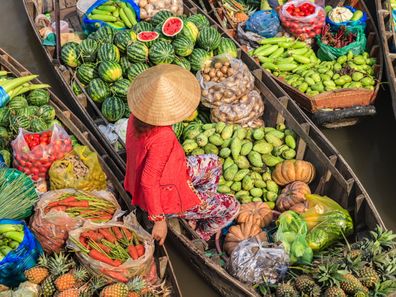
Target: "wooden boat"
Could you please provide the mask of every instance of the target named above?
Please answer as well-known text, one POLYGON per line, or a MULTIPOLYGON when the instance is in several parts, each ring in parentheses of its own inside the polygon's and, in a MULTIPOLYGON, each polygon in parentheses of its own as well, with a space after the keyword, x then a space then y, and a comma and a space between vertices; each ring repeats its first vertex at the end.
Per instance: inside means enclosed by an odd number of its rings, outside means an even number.
MULTIPOLYGON (((364 89, 346 89, 323 93, 313 97, 309 97, 303 93, 287 84, 281 79, 265 71, 264 70, 265 83, 270 75, 308 114, 315 123, 330 128, 334 128, 356 124, 361 117, 374 115, 376 113, 374 105, 375 100, 378 94, 383 70, 383 56, 378 31, 374 21, 364 1, 346 0, 348 1, 331 0, 327 0, 326 4, 334 7, 340 4, 353 6, 367 13, 369 18, 368 19, 366 32, 367 34, 367 47, 371 56, 376 58, 375 72, 377 83, 375 90, 370 92, 364 89)), ((230 38, 237 39, 236 35, 237 26, 227 14, 220 0, 200 1, 202 0, 191 0, 221 25, 230 38)))
MULTIPOLYGON (((284 123, 297 134, 298 138, 297 158, 312 162, 316 166, 318 173, 318 178, 312 183, 315 193, 329 195, 351 212, 356 226, 354 237, 360 237, 378 224, 384 226, 383 222, 372 201, 356 176, 340 154, 329 142, 320 131, 306 116, 296 104, 277 84, 270 76, 266 75, 259 65, 244 52, 240 51, 240 59, 247 64, 255 77, 255 86, 261 94, 265 104, 264 118, 266 126, 274 126, 280 123, 284 123)), ((182 220, 174 220, 169 223, 169 235, 173 243, 177 248, 179 253, 185 257, 197 270, 207 282, 213 286, 221 295, 234 297, 245 296, 259 296, 255 290, 231 276, 219 263, 205 254, 206 250, 214 247, 210 244, 200 240, 198 235, 182 220)), ((76 17, 75 8, 70 6, 61 11, 61 18, 67 20, 71 23, 75 23, 76 17)), ((24 0, 28 15, 34 28, 35 9, 31 0, 24 0)), ((185 13, 203 12, 190 1, 184 1, 185 13)), ((55 70, 61 75, 60 67, 55 64, 55 70)), ((52 56, 48 50, 48 57, 52 60, 52 56)), ((217 23, 211 23, 221 30, 217 23)))
MULTIPOLYGON (((76 137, 81 144, 90 148, 90 150, 97 152, 102 167, 109 181, 113 187, 113 190, 122 208, 129 211, 134 210, 130 202, 132 198, 126 193, 120 180, 123 174, 117 167, 102 147, 97 138, 93 136, 78 118, 70 110, 54 93, 50 92, 51 96, 50 103, 55 109, 57 118, 62 124, 65 129, 76 137)), ((156 255, 157 270, 161 279, 166 279, 166 283, 172 290, 171 296, 178 297, 182 296, 176 279, 172 265, 165 247, 156 247, 156 255)), ((0 48, 0 70, 5 70, 18 77, 32 74, 27 69, 14 59, 6 52, 0 48)), ((40 84, 41 82, 36 78, 32 83, 40 84)))
POLYGON ((393 111, 396 118, 396 68, 395 64, 396 58, 396 38, 394 18, 392 16, 392 10, 389 0, 375 0, 375 6, 377 14, 377 19, 381 41, 382 49, 384 54, 385 64, 385 68, 391 94, 392 99, 393 111))

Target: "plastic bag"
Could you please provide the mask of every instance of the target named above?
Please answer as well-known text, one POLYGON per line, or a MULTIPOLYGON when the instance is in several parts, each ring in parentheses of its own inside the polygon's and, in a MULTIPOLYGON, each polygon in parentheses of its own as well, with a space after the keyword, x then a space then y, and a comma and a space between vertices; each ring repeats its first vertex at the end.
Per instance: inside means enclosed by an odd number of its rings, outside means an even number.
POLYGON ((322 28, 325 22, 325 13, 324 9, 320 6, 315 4, 308 0, 297 0, 293 1, 290 1, 283 5, 279 13, 279 17, 281 21, 283 28, 288 31, 293 35, 303 40, 314 37, 315 35, 320 34, 322 28), (305 3, 309 3, 315 7, 315 12, 308 16, 304 17, 292 16, 288 11, 288 7, 292 6, 299 7, 305 3))
POLYGON ((141 276, 145 277, 149 276, 152 268, 153 257, 155 246, 152 237, 137 223, 135 215, 132 213, 124 218, 124 222, 112 222, 101 224, 95 224, 87 221, 82 227, 69 232, 69 238, 67 242, 68 247, 75 251, 77 257, 82 264, 87 267, 96 274, 105 276, 110 279, 118 281, 125 281, 137 276, 141 276), (95 230, 103 228, 109 228, 112 227, 124 227, 133 232, 140 242, 143 242, 144 246, 144 254, 134 261, 129 255, 127 260, 117 267, 105 263, 94 259, 86 253, 86 249, 80 242, 80 236, 84 231, 95 230))
POLYGON ((323 43, 321 39, 322 35, 316 36, 316 40, 319 47, 317 54, 318 58, 323 61, 334 61, 339 57, 345 55, 350 51, 355 55, 360 55, 365 51, 366 47, 367 39, 365 33, 362 29, 358 28, 346 28, 347 32, 352 32, 357 34, 356 40, 348 45, 344 47, 340 48, 336 48, 329 45, 323 43))
POLYGON ((85 221, 89 220, 80 215, 77 211, 75 215, 66 213, 60 209, 49 211, 46 209, 50 203, 58 200, 62 197, 66 197, 82 195, 108 201, 113 205, 111 216, 108 220, 115 220, 124 213, 113 194, 107 191, 101 191, 88 193, 72 189, 61 190, 48 192, 42 195, 35 209, 35 213, 30 223, 31 230, 35 233, 36 237, 41 244, 45 252, 50 253, 54 252, 59 253, 63 247, 68 237, 68 232, 82 226, 85 221))
MULTIPOLYGON (((94 4, 89 7, 89 8, 84 14, 82 18, 82 24, 84 31, 88 34, 94 32, 99 28, 103 26, 109 26, 116 30, 121 29, 116 26, 113 26, 109 23, 104 21, 96 20, 92 20, 88 18, 88 15, 96 8, 100 6, 109 1, 110 0, 97 0, 94 4)), ((117 0, 126 3, 129 7, 135 11, 137 21, 140 21, 140 10, 138 5, 132 0, 117 0)))
POLYGON ((238 101, 243 96, 248 94, 254 87, 254 78, 246 65, 241 60, 232 58, 227 55, 221 55, 213 58, 209 67, 208 65, 203 71, 197 71, 197 78, 200 83, 202 91, 201 97, 201 101, 203 105, 209 108, 217 107, 226 104, 230 104, 238 101), (229 76, 222 81, 216 82, 208 80, 212 71, 216 74, 223 66, 216 68, 219 63, 226 67, 230 67, 227 73, 229 76), (233 71, 231 76, 229 71, 233 71))
POLYGON ((143 0, 137 0, 137 2, 140 8, 140 18, 143 20, 148 20, 152 18, 155 14, 162 10, 166 10, 170 11, 175 15, 182 15, 183 13, 183 0, 149 0, 151 1, 143 0))
MULTIPOLYGON (((366 24, 368 17, 366 12, 362 11, 363 15, 359 20, 355 21, 348 21, 336 23, 332 21, 327 15, 326 19, 326 23, 330 24, 332 30, 338 30, 340 26, 344 26, 348 28, 349 29, 360 29, 364 31, 366 27, 366 24)), ((358 10, 356 8, 349 6, 343 6, 348 9, 353 13, 358 10)))
POLYGON ((71 188, 88 191, 101 190, 106 190, 106 176, 103 171, 96 152, 91 152, 87 146, 75 146, 73 150, 62 159, 53 163, 49 171, 50 185, 51 190, 71 188))
POLYGON ((16 249, 8 253, 0 262, 0 283, 9 287, 16 287, 22 282, 26 280, 24 275, 24 271, 31 268, 35 266, 40 255, 43 251, 39 243, 33 234, 26 225, 25 222, 21 221, 6 219, 0 219, 0 225, 5 224, 10 224, 23 225, 24 236, 23 240, 16 249))
POLYGON ((70 137, 64 129, 56 124, 50 130, 39 133, 32 133, 20 128, 19 133, 15 140, 11 142, 14 158, 14 167, 28 175, 35 181, 47 178, 48 170, 54 161, 61 159, 72 150, 72 143, 70 137), (26 140, 31 135, 38 134, 42 135, 45 134, 51 133, 49 144, 40 144, 34 147, 30 148, 26 140))
POLYGON ((126 133, 128 125, 128 120, 130 119, 124 118, 123 118, 119 120, 114 124, 115 128, 114 129, 117 134, 124 143, 126 142, 126 133))
POLYGON ((243 241, 235 248, 227 262, 227 271, 232 275, 240 280, 249 284, 260 284, 264 282, 271 284, 275 284, 283 278, 286 274, 289 262, 289 257, 282 247, 266 242, 262 242, 255 237, 243 241))
POLYGON ((107 140, 113 145, 117 143, 118 137, 116 133, 115 132, 115 128, 114 124, 109 124, 105 126, 103 125, 99 125, 98 127, 101 132, 102 133, 103 133, 107 140))
POLYGON ((253 32, 258 34, 263 37, 268 38, 274 37, 278 33, 280 29, 280 23, 277 12, 274 10, 261 10, 256 12, 252 15, 250 17, 247 21, 245 26, 245 30, 253 32))
POLYGON ((253 49, 259 47, 259 41, 262 40, 262 36, 253 32, 246 31, 245 28, 245 24, 247 23, 243 22, 245 23, 239 23, 237 27, 237 39, 240 44, 248 46, 248 48, 252 48, 253 49))
POLYGON ((228 124, 245 124, 250 122, 256 119, 261 118, 264 112, 264 103, 260 95, 257 91, 253 90, 248 94, 241 97, 238 101, 231 104, 224 104, 218 107, 211 109, 211 118, 213 122, 224 122, 228 124))
POLYGON ((278 222, 279 224, 277 232, 275 237, 277 241, 281 241, 284 247, 290 258, 290 263, 311 264, 313 257, 313 253, 307 242, 306 238, 308 230, 306 222, 294 211, 286 211, 280 215, 278 222))
POLYGON ((353 231, 353 221, 348 211, 340 206, 340 205, 329 197, 311 194, 306 196, 308 204, 308 210, 304 213, 301 216, 307 224, 309 230, 307 237, 307 241, 310 247, 315 251, 325 248, 334 242, 346 236, 350 235, 353 231))

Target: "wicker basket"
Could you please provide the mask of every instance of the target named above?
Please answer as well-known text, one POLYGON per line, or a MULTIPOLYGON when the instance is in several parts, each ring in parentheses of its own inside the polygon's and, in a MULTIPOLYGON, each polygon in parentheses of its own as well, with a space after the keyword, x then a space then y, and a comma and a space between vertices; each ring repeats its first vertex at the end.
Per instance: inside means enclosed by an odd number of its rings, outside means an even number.
POLYGON ((81 19, 85 13, 97 0, 79 0, 76 5, 77 11, 78 14, 81 19))

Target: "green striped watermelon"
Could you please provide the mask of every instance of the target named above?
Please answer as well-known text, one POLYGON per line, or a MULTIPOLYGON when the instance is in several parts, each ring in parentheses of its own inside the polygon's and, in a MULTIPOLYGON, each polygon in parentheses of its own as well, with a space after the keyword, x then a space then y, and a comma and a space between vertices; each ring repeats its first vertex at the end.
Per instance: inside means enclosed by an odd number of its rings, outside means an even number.
POLYGON ((131 37, 131 35, 129 31, 120 31, 116 33, 114 37, 114 44, 118 47, 121 52, 126 52, 126 47, 134 42, 131 37))
POLYGON ((56 112, 54 107, 50 105, 44 105, 39 108, 38 113, 39 117, 44 121, 49 121, 54 120, 56 116, 56 112))
POLYGON ((133 27, 133 31, 138 34, 139 33, 145 31, 152 31, 153 29, 153 25, 150 23, 144 21, 140 21, 133 27))
POLYGON ((131 113, 131 112, 128 105, 126 103, 125 107, 125 111, 123 117, 124 118, 129 118, 131 113))
POLYGON ((161 10, 155 14, 151 20, 152 25, 155 27, 159 25, 161 25, 169 18, 174 16, 174 15, 171 11, 165 10, 161 10))
POLYGON ((75 42, 70 42, 65 44, 62 48, 61 53, 61 59, 64 64, 72 68, 74 68, 78 66, 80 62, 79 63, 79 59, 80 53, 79 44, 75 42))
POLYGON ((29 110, 28 114, 33 115, 38 115, 39 109, 40 107, 32 105, 31 105, 27 107, 29 110))
POLYGON ((143 72, 149 68, 149 67, 147 64, 143 63, 137 63, 135 64, 134 64, 128 68, 127 73, 128 78, 132 83, 136 77, 143 72))
POLYGON ((48 103, 50 99, 50 92, 49 94, 48 90, 42 89, 37 89, 32 91, 31 91, 27 97, 27 98, 29 105, 40 106, 41 106, 48 103))
POLYGON ((191 55, 192 52, 194 48, 194 44, 191 39, 185 36, 178 36, 173 42, 172 44, 174 48, 176 54, 179 56, 185 57, 191 55))
POLYGON ((112 43, 115 34, 115 30, 109 26, 102 26, 104 27, 100 27, 95 33, 94 38, 97 40, 101 43, 112 43))
POLYGON ((97 57, 99 61, 110 61, 119 62, 120 58, 120 53, 118 47, 115 46, 115 45, 107 43, 105 43, 100 46, 98 50, 97 57))
POLYGON ((8 106, 8 109, 13 110, 23 108, 28 106, 28 101, 22 96, 17 96, 13 98, 8 102, 7 108, 8 106))
POLYGON ((147 46, 141 42, 136 42, 131 45, 127 47, 127 56, 129 61, 133 63, 146 62, 148 58, 149 50, 147 46))
POLYGON ((177 123, 173 125, 172 126, 173 130, 176 135, 177 139, 180 139, 181 135, 182 136, 184 128, 184 126, 182 122, 178 122, 180 123, 177 123))
POLYGON ((35 132, 40 132, 44 131, 48 129, 48 126, 44 120, 40 118, 36 118, 32 120, 30 124, 30 131, 35 132))
POLYGON ((118 63, 110 61, 104 61, 99 64, 98 71, 100 78, 107 82, 114 82, 121 78, 122 76, 122 69, 120 65, 118 63))
POLYGON ((101 110, 104 117, 110 122, 115 122, 122 118, 125 112, 125 105, 124 100, 118 97, 110 97, 106 98, 102 105, 101 110))
POLYGON ((227 54, 234 58, 237 58, 237 53, 238 55, 236 44, 229 38, 221 37, 220 43, 218 49, 217 48, 217 53, 218 55, 227 54))
POLYGON ((193 22, 197 27, 200 31, 201 30, 206 27, 209 27, 210 25, 210 23, 206 16, 202 15, 204 14, 197 14, 191 15, 191 16, 187 18, 187 21, 193 22))
POLYGON ((7 107, 4 107, 0 108, 0 126, 8 127, 9 126, 10 118, 10 111, 7 107))
POLYGON ((189 57, 190 62, 192 71, 196 72, 202 70, 207 63, 209 63, 212 57, 210 53, 204 50, 199 48, 195 48, 192 53, 189 57))
POLYGON ((124 99, 126 99, 129 87, 131 83, 128 79, 119 79, 110 87, 111 91, 113 94, 114 95, 124 99))
POLYGON ((210 51, 217 49, 219 47, 221 39, 221 34, 215 28, 211 27, 204 27, 200 32, 197 42, 198 46, 203 49, 210 51))
POLYGON ((12 132, 17 133, 18 133, 19 128, 24 128, 22 129, 28 130, 30 126, 30 120, 26 116, 20 115, 19 116, 11 117, 10 122, 10 128, 12 132))
POLYGON ((97 41, 92 39, 84 39, 79 45, 80 52, 81 58, 83 62, 93 62, 96 60, 96 56, 99 45, 97 41))
POLYGON ((30 107, 25 107, 18 109, 14 110, 15 114, 18 115, 23 115, 29 118, 30 120, 35 114, 36 113, 31 113, 31 109, 28 108, 30 107))
POLYGON ((197 26, 192 22, 188 21, 185 21, 184 24, 182 31, 180 35, 184 36, 188 38, 195 44, 196 40, 197 41, 199 34, 199 30, 197 26))
POLYGON ((149 55, 149 57, 150 61, 156 65, 161 64, 171 64, 175 58, 175 52, 173 46, 165 42, 160 41, 156 43, 150 48, 149 55))
POLYGON ((98 77, 98 72, 96 69, 96 65, 92 63, 84 63, 77 68, 76 75, 79 80, 82 84, 86 85, 93 79, 98 77))
POLYGON ((191 69, 191 65, 189 61, 185 58, 184 57, 180 57, 176 56, 175 60, 174 58, 173 64, 183 67, 185 69, 190 71, 191 69))
POLYGON ((87 90, 88 94, 94 102, 98 103, 102 103, 111 93, 109 88, 107 84, 101 79, 100 78, 96 78, 89 83, 87 90))
POLYGON ((127 69, 132 65, 131 62, 129 62, 128 58, 126 56, 122 56, 120 59, 120 64, 124 78, 125 77, 127 76, 127 69))

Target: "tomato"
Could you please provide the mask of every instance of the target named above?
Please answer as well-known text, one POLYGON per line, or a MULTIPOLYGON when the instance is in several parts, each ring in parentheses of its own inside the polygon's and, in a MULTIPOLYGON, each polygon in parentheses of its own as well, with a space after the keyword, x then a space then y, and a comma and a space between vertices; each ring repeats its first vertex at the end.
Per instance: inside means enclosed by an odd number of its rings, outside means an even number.
POLYGON ((31 177, 33 181, 38 181, 39 180, 39 176, 38 175, 34 175, 31 177))
POLYGON ((34 154, 35 159, 39 159, 42 158, 43 154, 44 153, 40 150, 36 150, 35 149, 34 154))
POLYGON ((33 173, 31 174, 38 174, 39 172, 39 168, 37 167, 33 168, 32 168, 31 172, 33 173))
POLYGON ((25 164, 25 168, 31 168, 32 166, 32 162, 26 162, 25 164))
POLYGON ((49 158, 50 162, 52 162, 56 160, 56 157, 54 153, 52 154, 51 154, 49 158))
POLYGON ((63 153, 65 152, 59 152, 57 155, 57 160, 59 160, 63 158, 65 154, 63 153))
POLYGON ((19 164, 24 167, 25 167, 26 163, 26 161, 22 160, 20 160, 19 164))
POLYGON ((31 174, 31 170, 29 168, 25 168, 19 171, 23 171, 26 175, 30 175, 31 174))

